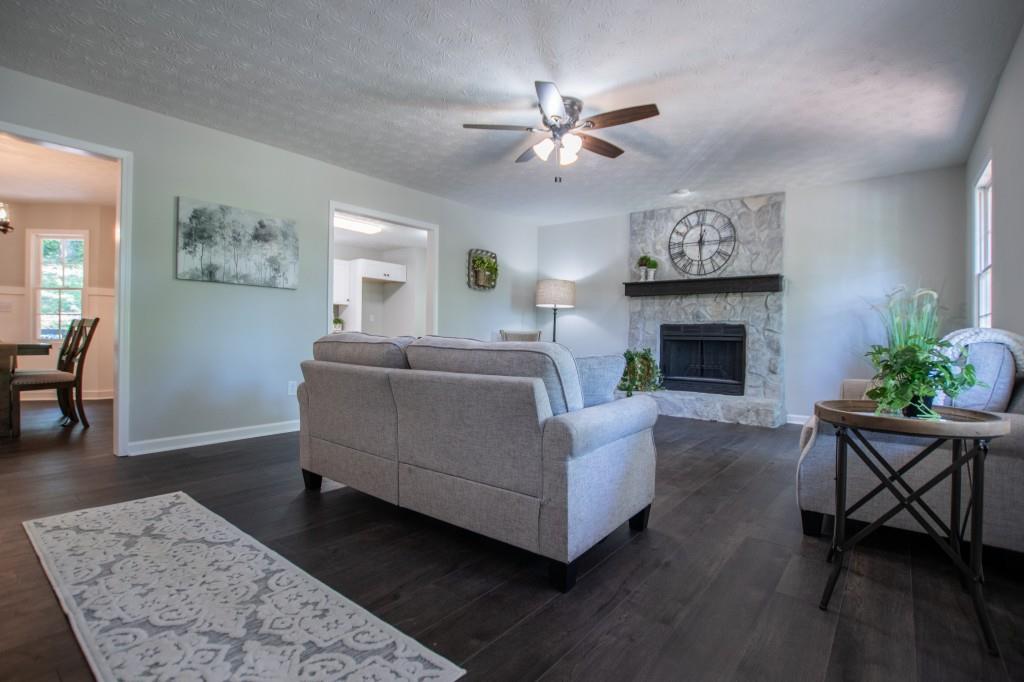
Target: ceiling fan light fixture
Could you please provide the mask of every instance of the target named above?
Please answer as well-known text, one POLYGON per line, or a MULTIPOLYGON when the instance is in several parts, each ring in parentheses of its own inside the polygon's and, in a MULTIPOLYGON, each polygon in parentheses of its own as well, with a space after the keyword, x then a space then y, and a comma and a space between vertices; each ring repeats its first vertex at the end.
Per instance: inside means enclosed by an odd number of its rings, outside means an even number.
POLYGON ((583 142, 583 138, 571 133, 566 133, 561 137, 562 144, 562 148, 572 156, 576 156, 582 148, 583 142))
POLYGON ((368 220, 363 220, 350 216, 336 213, 334 217, 334 227, 364 234, 372 235, 380 233, 383 229, 381 225, 368 220))
POLYGON ((550 138, 546 138, 532 147, 535 154, 542 161, 547 161, 555 147, 554 141, 550 138))
POLYGON ((578 154, 571 153, 567 150, 563 148, 559 152, 559 166, 567 166, 577 161, 578 159, 578 154))

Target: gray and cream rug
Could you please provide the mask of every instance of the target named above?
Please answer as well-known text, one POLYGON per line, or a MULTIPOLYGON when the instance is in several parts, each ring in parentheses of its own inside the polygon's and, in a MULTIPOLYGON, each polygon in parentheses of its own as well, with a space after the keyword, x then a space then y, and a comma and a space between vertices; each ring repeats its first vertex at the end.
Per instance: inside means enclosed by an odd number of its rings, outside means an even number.
POLYGON ((24 525, 96 677, 102 680, 252 680, 448 681, 460 678, 464 671, 409 638, 301 570, 181 492, 28 521, 24 525))

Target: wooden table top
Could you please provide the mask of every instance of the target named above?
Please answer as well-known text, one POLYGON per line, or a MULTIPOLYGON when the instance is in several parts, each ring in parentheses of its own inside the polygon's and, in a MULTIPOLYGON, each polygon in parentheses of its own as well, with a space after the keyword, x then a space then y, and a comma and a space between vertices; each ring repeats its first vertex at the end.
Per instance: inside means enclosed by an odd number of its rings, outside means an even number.
POLYGON ((878 431, 905 435, 943 438, 988 439, 1006 435, 1010 432, 1010 422, 997 414, 975 410, 938 406, 932 409, 942 417, 938 419, 911 418, 893 414, 875 414, 876 402, 868 400, 831 400, 815 403, 815 414, 819 419, 833 424, 871 431, 878 431))
POLYGON ((25 356, 34 355, 48 355, 51 350, 52 344, 47 342, 39 342, 37 343, 17 343, 17 355, 25 356))

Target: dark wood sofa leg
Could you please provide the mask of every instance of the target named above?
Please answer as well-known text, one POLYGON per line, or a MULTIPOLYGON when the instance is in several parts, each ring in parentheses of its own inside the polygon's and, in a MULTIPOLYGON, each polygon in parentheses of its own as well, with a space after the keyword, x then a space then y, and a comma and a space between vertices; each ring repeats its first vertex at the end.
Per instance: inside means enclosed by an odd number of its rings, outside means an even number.
POLYGON ((321 475, 302 469, 302 474, 306 490, 313 491, 318 491, 321 489, 323 477, 321 475))
POLYGON ((822 534, 824 514, 822 513, 801 509, 801 517, 803 534, 807 536, 816 537, 822 534))
POLYGON ((577 561, 573 561, 568 563, 564 563, 553 560, 549 560, 549 565, 548 569, 550 582, 553 587, 564 593, 570 591, 575 584, 577 576, 577 561))
POLYGON ((651 505, 647 505, 646 507, 629 519, 629 526, 632 531, 643 531, 647 529, 651 509, 651 505))

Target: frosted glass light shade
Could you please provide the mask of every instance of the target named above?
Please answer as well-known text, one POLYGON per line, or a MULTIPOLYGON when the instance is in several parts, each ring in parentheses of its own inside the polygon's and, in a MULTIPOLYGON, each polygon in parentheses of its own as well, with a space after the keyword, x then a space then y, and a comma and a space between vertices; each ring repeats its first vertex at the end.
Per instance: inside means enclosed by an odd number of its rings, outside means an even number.
POLYGON ((546 161, 555 147, 553 140, 550 138, 546 138, 532 147, 536 155, 541 161, 546 161))
POLYGON ((561 309, 575 307, 575 282, 567 280, 552 279, 538 280, 535 301, 536 307, 561 309))

